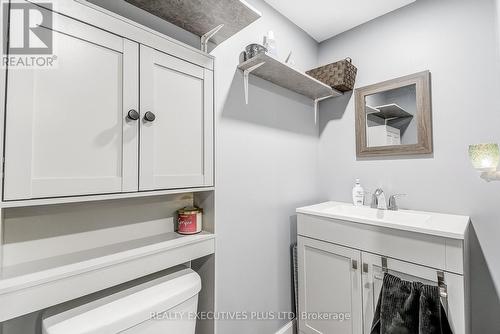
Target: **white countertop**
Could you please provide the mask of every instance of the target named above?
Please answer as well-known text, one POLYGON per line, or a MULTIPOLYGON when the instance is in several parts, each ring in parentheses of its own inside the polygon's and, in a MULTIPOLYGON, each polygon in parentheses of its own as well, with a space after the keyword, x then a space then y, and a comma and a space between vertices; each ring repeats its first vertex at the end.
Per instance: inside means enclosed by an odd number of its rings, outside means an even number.
POLYGON ((334 202, 332 201, 304 207, 296 209, 296 213, 311 215, 363 224, 419 233, 454 239, 464 240, 470 219, 470 217, 466 216, 437 213, 420 211, 406 210, 393 211, 372 209, 366 206, 360 207, 356 207, 351 203, 334 202))

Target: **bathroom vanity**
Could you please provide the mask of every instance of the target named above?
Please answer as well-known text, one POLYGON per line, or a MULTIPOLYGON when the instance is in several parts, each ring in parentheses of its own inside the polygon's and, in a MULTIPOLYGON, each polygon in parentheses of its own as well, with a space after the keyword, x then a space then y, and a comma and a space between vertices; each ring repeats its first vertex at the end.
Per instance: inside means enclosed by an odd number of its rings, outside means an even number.
POLYGON ((471 334, 469 316, 468 255, 467 233, 470 218, 463 216, 405 210, 397 211, 379 210, 366 207, 355 207, 349 203, 327 202, 297 209, 298 219, 297 231, 298 235, 299 331, 303 334, 334 333, 369 334, 382 285, 384 273, 389 273, 406 280, 421 282, 425 284, 439 285, 442 304, 447 312, 452 331, 457 334, 471 334), (318 315, 327 313, 336 316, 337 320, 318 319, 318 315))

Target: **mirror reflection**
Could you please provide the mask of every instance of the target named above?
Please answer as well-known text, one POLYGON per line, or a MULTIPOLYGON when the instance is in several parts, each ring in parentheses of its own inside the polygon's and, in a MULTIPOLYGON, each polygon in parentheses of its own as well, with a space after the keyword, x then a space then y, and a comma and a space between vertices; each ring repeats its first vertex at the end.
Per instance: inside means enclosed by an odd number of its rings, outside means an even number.
POLYGON ((365 96, 366 130, 366 135, 367 147, 395 146, 417 144, 418 140, 417 111, 416 84, 410 85, 365 96))

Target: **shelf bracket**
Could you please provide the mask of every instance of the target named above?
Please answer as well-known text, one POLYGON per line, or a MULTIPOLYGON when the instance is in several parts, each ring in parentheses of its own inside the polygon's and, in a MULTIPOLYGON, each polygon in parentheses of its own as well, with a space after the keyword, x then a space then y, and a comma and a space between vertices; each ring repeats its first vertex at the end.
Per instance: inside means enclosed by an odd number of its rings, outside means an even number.
POLYGON ((225 24, 221 24, 208 32, 201 36, 201 50, 206 53, 208 53, 208 44, 210 40, 213 36, 219 32, 219 30, 223 28, 225 24))
POLYGON ((330 96, 323 97, 314 99, 314 120, 316 125, 318 121, 318 116, 319 102, 320 102, 327 99, 334 97, 334 95, 330 95, 330 96))
POLYGON ((245 101, 248 106, 249 100, 249 76, 251 72, 255 70, 261 66, 265 64, 265 62, 261 62, 243 71, 244 81, 245 101))

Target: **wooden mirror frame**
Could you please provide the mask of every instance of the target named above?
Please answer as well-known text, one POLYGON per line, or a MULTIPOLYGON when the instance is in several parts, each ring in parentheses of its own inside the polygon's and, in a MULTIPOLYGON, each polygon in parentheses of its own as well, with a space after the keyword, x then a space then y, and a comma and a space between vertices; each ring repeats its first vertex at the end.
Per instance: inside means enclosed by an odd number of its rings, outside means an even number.
POLYGON ((355 90, 356 128, 356 145, 357 157, 368 157, 383 156, 406 155, 430 154, 433 152, 432 133, 431 96, 430 75, 430 71, 425 71, 364 87, 355 90), (367 96, 411 85, 416 85, 416 102, 417 110, 416 114, 417 124, 417 133, 418 141, 416 144, 368 147, 367 142, 366 116, 365 105, 367 96))

